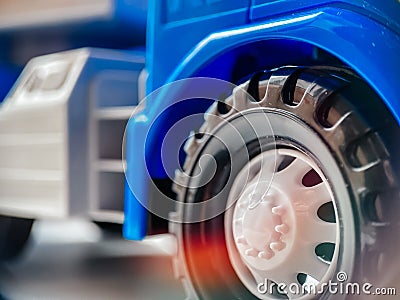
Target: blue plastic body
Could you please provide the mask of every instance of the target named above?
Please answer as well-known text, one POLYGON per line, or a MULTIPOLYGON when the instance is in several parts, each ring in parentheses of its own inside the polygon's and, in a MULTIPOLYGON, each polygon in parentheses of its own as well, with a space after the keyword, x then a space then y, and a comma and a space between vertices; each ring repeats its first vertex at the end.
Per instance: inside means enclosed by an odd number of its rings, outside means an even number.
POLYGON ((0 62, 0 103, 3 101, 17 79, 22 69, 18 67, 13 65, 5 64, 1 64, 0 62))
MULTIPOLYGON (((400 103, 398 95, 398 85, 400 65, 400 4, 397 0, 379 1, 345 0, 341 1, 317 0, 250 0, 228 1, 210 0, 202 1, 194 0, 190 1, 172 0, 166 1, 150 0, 148 9, 146 67, 149 74, 146 87, 148 93, 169 82, 180 79, 199 75, 219 78, 231 81, 260 69, 288 64, 306 64, 314 59, 315 49, 321 49, 350 67, 360 75, 380 96, 400 125, 400 103), (255 53, 255 61, 247 71, 248 64, 237 62, 247 53, 255 53), (243 69, 241 74, 233 76, 238 68, 243 69)), ((131 186, 133 192, 127 189, 125 195, 125 213, 124 236, 129 239, 142 239, 146 234, 148 211, 138 202, 138 198, 145 202, 149 199, 149 185, 148 178, 142 174, 149 172, 153 178, 163 178, 167 175, 161 164, 159 142, 169 127, 180 118, 184 116, 184 112, 177 112, 176 118, 165 118, 157 123, 158 132, 154 128, 149 136, 144 136, 158 114, 170 104, 161 98, 146 103, 145 109, 130 122, 127 131, 127 175, 135 184, 131 186), (148 163, 135 157, 152 158, 148 163), (143 151, 145 142, 148 147, 143 151)))

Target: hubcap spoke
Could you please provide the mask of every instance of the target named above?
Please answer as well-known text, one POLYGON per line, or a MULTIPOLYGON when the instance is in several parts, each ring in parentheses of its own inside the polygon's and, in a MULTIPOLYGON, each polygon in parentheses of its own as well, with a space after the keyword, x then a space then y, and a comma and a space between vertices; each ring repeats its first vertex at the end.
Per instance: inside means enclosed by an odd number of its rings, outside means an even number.
POLYGON ((331 223, 323 221, 318 219, 319 220, 313 220, 309 226, 308 225, 309 231, 308 237, 313 244, 318 244, 326 242, 329 243, 334 243, 336 242, 337 234, 337 224, 335 223, 331 223))
POLYGON ((311 205, 310 209, 317 209, 322 205, 328 202, 332 201, 332 197, 329 191, 324 182, 323 182, 311 187, 306 187, 303 189, 301 191, 303 197, 303 201, 310 204, 311 205))
POLYGON ((329 264, 324 262, 316 256, 311 254, 309 255, 304 257, 303 262, 303 267, 301 268, 301 272, 311 276, 312 277, 320 282, 323 278, 327 272, 329 267, 329 264))
POLYGON ((293 162, 289 164, 286 168, 276 174, 277 178, 278 179, 283 182, 286 182, 286 184, 290 184, 288 180, 292 181, 291 184, 301 185, 302 179, 307 172, 309 172, 312 168, 310 165, 301 159, 300 158, 296 158, 293 162))

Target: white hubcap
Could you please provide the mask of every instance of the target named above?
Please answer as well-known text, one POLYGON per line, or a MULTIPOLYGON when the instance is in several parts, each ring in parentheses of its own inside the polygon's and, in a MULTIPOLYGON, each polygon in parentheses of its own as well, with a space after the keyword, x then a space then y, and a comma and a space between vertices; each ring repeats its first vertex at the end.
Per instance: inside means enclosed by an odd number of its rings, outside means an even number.
MULTIPOLYGON (((336 263, 339 235, 335 206, 331 204, 333 220, 327 220, 321 217, 320 208, 325 205, 334 203, 332 193, 328 183, 322 172, 312 159, 298 150, 280 149, 265 152, 249 162, 236 179, 228 200, 229 209, 226 214, 225 223, 226 235, 229 255, 235 271, 246 287, 261 299, 268 299, 275 298, 270 294, 261 294, 257 289, 257 285, 267 280, 277 284, 282 283, 287 286, 293 284, 302 284, 298 279, 299 274, 306 276, 306 280, 318 285, 329 279, 336 263), (318 255, 316 250, 318 245, 329 244, 333 246, 329 260, 323 255, 318 255), (306 181, 306 177, 311 177, 310 173, 315 174, 309 185, 306 181), (275 173, 271 182, 266 178, 271 178, 271 172, 275 173), (252 178, 248 178, 248 174, 257 174, 252 178), (282 165, 286 160, 286 166, 282 165)), ((288 298, 297 298, 305 296, 292 294, 288 291, 288 298)))

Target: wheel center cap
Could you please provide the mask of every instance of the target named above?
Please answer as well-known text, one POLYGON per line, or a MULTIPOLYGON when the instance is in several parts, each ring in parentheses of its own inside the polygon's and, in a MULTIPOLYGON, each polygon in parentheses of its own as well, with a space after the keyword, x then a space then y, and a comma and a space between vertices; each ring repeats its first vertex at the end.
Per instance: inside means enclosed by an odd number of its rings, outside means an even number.
POLYGON ((246 240, 248 245, 259 251, 263 251, 264 248, 268 246, 270 241, 276 239, 278 234, 275 230, 275 226, 279 225, 280 221, 278 216, 272 213, 272 206, 271 202, 267 200, 259 203, 256 207, 252 208, 250 207, 245 210, 244 215, 242 222, 243 230, 243 235, 246 240))
POLYGON ((242 194, 236 205, 233 222, 233 230, 236 246, 242 257, 251 264, 257 264, 262 261, 264 264, 269 262, 275 265, 277 261, 283 259, 285 255, 283 253, 290 241, 289 235, 290 229, 288 223, 289 217, 287 213, 288 202, 283 194, 271 187, 268 193, 261 190, 260 185, 256 183, 248 186, 242 194))

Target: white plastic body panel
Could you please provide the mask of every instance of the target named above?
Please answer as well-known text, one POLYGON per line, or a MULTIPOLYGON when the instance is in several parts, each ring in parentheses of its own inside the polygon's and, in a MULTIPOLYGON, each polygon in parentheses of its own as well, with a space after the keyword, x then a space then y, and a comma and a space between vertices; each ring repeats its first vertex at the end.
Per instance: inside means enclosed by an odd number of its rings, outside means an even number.
POLYGON ((61 217, 69 215, 68 194, 68 178, 67 145, 68 141, 67 126, 67 102, 82 69, 88 56, 87 51, 82 50, 64 54, 55 54, 37 58, 28 63, 16 85, 1 107, 0 117, 0 213, 24 217, 40 218, 45 217, 61 217))
POLYGON ((138 82, 141 69, 145 66, 143 56, 110 51, 91 49, 80 49, 36 58, 29 62, 9 95, 0 107, 0 214, 36 219, 51 218, 60 218, 76 215, 85 216, 94 220, 123 223, 123 198, 124 178, 122 156, 122 139, 126 124, 138 100, 138 82))

